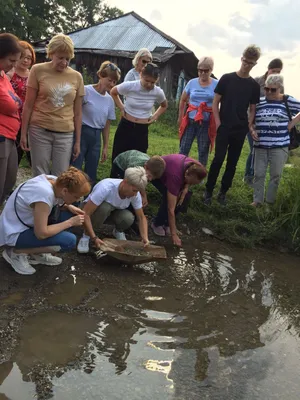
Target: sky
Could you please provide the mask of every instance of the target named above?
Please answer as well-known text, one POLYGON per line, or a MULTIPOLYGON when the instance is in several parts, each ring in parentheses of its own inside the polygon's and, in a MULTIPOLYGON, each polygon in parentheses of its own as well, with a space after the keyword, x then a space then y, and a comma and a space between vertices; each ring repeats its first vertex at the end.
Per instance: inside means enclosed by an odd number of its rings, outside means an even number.
POLYGON ((262 56, 257 65, 252 71, 252 77, 263 75, 266 71, 268 63, 274 58, 280 57, 283 61, 284 65, 283 73, 285 85, 285 93, 300 99, 300 29, 299 25, 300 17, 300 0, 191 0, 187 1, 177 0, 106 0, 107 4, 122 9, 125 13, 134 11, 158 28, 178 41, 194 52, 197 58, 204 56, 213 56, 215 63, 214 73, 218 78, 224 73, 239 70, 241 55, 245 47, 250 44, 255 44, 262 48, 262 56))

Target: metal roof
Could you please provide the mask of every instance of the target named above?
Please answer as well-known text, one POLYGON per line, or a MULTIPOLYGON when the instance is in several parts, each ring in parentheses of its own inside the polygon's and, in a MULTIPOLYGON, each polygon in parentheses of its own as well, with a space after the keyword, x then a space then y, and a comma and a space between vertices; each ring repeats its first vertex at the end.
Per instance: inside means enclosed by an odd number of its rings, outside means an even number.
POLYGON ((135 52, 144 47, 148 48, 152 53, 155 48, 159 47, 167 49, 176 49, 178 42, 168 40, 167 36, 147 22, 133 12, 122 16, 88 28, 73 32, 68 34, 73 41, 76 49, 95 49, 123 51, 135 52))

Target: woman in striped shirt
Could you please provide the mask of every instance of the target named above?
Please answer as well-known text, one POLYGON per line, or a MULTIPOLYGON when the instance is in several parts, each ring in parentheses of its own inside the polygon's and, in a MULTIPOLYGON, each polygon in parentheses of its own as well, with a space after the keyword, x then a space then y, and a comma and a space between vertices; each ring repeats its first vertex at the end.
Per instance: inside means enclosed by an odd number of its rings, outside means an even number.
MULTIPOLYGON (((256 207, 260 205, 264 202, 265 183, 266 173, 269 165, 270 171, 270 179, 267 190, 266 197, 266 203, 271 204, 275 203, 278 187, 283 169, 288 157, 288 149, 290 142, 290 137, 288 128, 289 122, 289 118, 284 99, 284 95, 280 93, 283 86, 283 76, 275 73, 268 76, 265 85, 265 97, 262 97, 260 103, 256 106, 255 126, 250 126, 250 132, 254 141, 254 196, 252 205, 256 207)), ((287 102, 290 112, 293 117, 300 112, 300 102, 291 96, 287 96, 287 102)))

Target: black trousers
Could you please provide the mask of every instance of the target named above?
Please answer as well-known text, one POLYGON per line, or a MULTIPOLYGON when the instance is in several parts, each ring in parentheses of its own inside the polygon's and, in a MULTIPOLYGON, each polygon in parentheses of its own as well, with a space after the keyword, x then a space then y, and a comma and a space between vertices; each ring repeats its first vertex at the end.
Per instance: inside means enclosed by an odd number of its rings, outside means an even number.
MULTIPOLYGON (((163 196, 162 197, 159 209, 157 214, 154 220, 154 225, 157 226, 164 226, 168 227, 169 225, 168 214, 168 191, 166 187, 161 181, 160 179, 156 179, 151 181, 151 182, 161 194, 163 196)), ((191 192, 189 192, 186 196, 186 197, 181 206, 176 206, 175 211, 175 216, 179 213, 184 213, 187 211, 190 200, 191 192)))
POLYGON ((123 179, 125 174, 125 171, 124 171, 120 168, 113 162, 111 170, 110 178, 119 179, 123 179))
POLYGON ((147 154, 148 144, 148 124, 137 124, 122 118, 119 124, 115 134, 113 146, 112 157, 112 162, 120 154, 126 151, 131 150, 137 150, 147 154))
POLYGON ((227 159, 225 171, 222 178, 221 185, 221 192, 226 193, 231 186, 235 174, 236 168, 243 146, 248 129, 237 130, 233 131, 221 125, 218 130, 216 140, 215 155, 211 165, 209 171, 206 187, 207 192, 212 193, 216 184, 221 168, 227 153, 227 159))

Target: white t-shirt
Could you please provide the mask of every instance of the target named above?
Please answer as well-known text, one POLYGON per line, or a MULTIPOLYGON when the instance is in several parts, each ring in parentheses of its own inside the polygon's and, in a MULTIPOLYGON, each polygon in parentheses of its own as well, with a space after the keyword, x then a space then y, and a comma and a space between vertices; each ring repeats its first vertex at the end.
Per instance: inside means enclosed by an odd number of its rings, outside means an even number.
POLYGON ((126 96, 125 103, 125 112, 132 116, 136 118, 140 118, 145 119, 150 117, 152 113, 152 109, 155 103, 161 104, 162 102, 166 100, 165 94, 161 88, 155 85, 153 89, 149 91, 143 88, 139 80, 135 81, 130 81, 124 82, 116 86, 119 94, 126 96))
POLYGON ((124 79, 124 82, 131 81, 139 80, 140 78, 140 74, 135 68, 131 68, 133 69, 129 70, 124 79))
POLYGON ((83 99, 82 114, 82 124, 97 129, 102 129, 105 127, 107 120, 116 120, 115 110, 115 106, 114 102, 112 98, 107 92, 103 95, 96 91, 92 84, 85 86, 85 95, 83 99))
MULTIPOLYGON (((49 216, 52 209, 58 202, 58 200, 54 194, 53 187, 47 179, 48 177, 56 181, 57 177, 49 175, 40 175, 27 181, 23 186, 18 193, 16 203, 16 209, 21 220, 28 225, 33 227, 34 223, 33 209, 31 205, 37 202, 42 202, 48 204, 49 208, 49 216)), ((15 212, 14 203, 17 191, 21 185, 19 185, 9 198, 0 217, 0 246, 6 245, 14 247, 20 234, 29 228, 22 224, 19 220, 15 212)))
POLYGON ((110 204, 114 207, 118 209, 126 209, 131 204, 134 209, 137 210, 142 208, 142 201, 140 193, 138 191, 137 195, 129 198, 121 199, 119 195, 119 186, 123 179, 116 179, 108 178, 104 179, 95 185, 92 191, 86 200, 86 202, 90 200, 96 205, 100 206, 104 201, 110 204))

